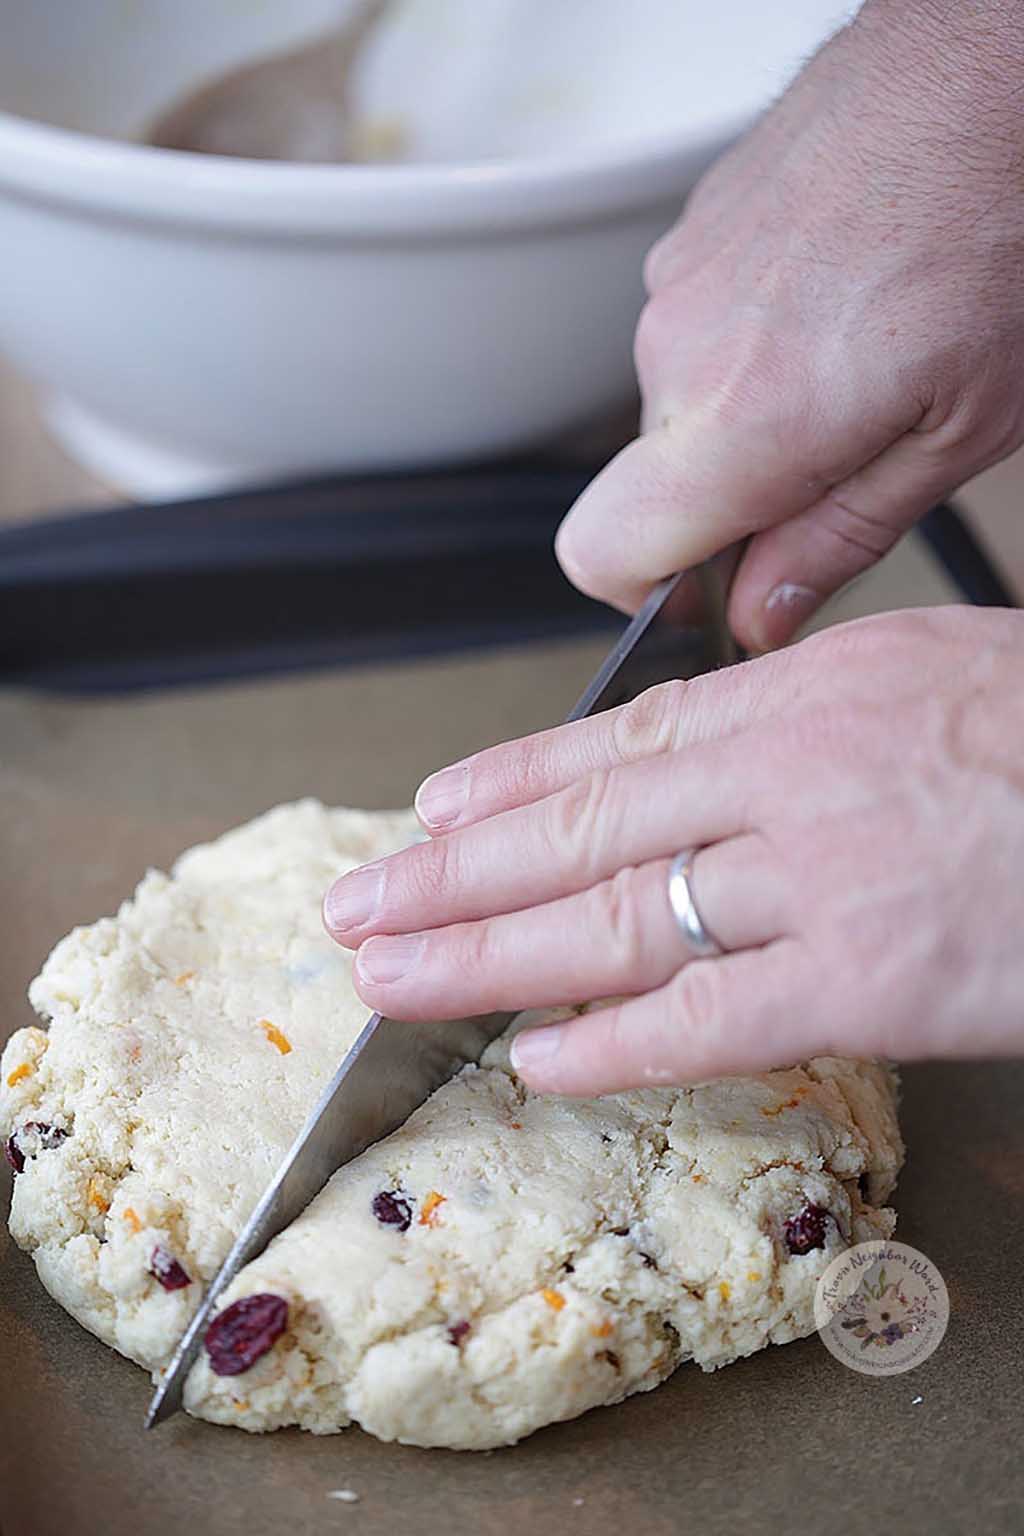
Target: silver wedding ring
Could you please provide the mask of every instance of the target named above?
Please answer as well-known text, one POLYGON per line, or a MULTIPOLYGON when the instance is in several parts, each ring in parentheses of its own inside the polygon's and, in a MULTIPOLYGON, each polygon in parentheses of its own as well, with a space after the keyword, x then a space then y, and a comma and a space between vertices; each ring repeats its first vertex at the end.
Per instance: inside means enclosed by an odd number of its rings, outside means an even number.
POLYGON ((724 947, 704 923, 697 908, 692 887, 692 880, 695 861, 700 848, 683 850, 673 859, 668 875, 668 896, 673 913, 686 942, 695 955, 706 957, 719 956, 725 952, 724 947))

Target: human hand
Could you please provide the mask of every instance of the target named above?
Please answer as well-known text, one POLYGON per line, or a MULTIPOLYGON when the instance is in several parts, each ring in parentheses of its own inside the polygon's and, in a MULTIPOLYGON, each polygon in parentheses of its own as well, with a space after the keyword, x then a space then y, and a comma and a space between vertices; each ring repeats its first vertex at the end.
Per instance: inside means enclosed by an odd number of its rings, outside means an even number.
POLYGON ((556 548, 568 576, 585 592, 632 611, 656 580, 753 534, 732 587, 729 621, 739 641, 758 651, 782 644, 830 593, 872 564, 933 504, 1024 440, 1024 124, 1018 95, 1024 72, 1024 33, 1017 8, 994 0, 959 7, 933 0, 869 0, 859 19, 816 57, 772 110, 700 182, 676 227, 650 252, 646 274, 650 295, 635 342, 646 430, 591 483, 562 526, 556 548))
POLYGON ((619 996, 628 1000, 517 1040, 514 1060, 523 1078, 536 1089, 583 1094, 769 1069, 822 1053, 910 1058, 1024 1051, 1024 614, 952 608, 884 616, 829 630, 781 653, 649 692, 620 710, 485 751, 425 782, 417 804, 433 839, 340 879, 326 896, 325 921, 339 942, 356 949, 355 984, 368 1006, 410 1021, 619 996), (668 905, 666 880, 673 854, 698 845, 693 881, 701 916, 729 953, 693 961, 668 905))

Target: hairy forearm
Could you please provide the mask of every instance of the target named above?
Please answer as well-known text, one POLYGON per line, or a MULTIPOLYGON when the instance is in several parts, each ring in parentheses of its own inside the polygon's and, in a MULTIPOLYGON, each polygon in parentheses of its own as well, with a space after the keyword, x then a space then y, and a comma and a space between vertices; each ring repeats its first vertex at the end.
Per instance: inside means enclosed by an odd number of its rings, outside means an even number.
POLYGON ((940 103, 949 115, 962 118, 980 133, 993 112, 999 114, 1001 127, 1024 139, 1024 114, 1020 111, 1024 87, 1024 3, 1020 0, 868 0, 846 34, 855 43, 874 52, 881 68, 892 68, 895 80, 906 90, 908 106, 940 103))
POLYGON ((816 114, 838 177, 845 174, 848 191, 855 191, 855 220, 872 215, 889 223, 888 238, 897 241, 911 222, 975 250, 967 275, 980 283, 996 251, 1016 262, 1024 258, 1024 218, 1017 214, 1024 188, 1024 0, 868 0, 856 18, 817 55, 776 109, 780 135, 816 114))

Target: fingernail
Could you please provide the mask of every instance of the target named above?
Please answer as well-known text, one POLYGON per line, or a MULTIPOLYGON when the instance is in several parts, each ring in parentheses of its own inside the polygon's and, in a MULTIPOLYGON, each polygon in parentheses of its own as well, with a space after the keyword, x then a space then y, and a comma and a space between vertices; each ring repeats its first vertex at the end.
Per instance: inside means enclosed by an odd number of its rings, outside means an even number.
POLYGON ((362 980, 375 984, 388 984, 396 982, 406 976, 418 964, 425 947, 425 938, 421 935, 404 935, 393 937, 375 937, 368 940, 358 950, 355 964, 362 980))
POLYGON ((788 582, 784 582, 777 585, 769 594, 764 604, 765 623, 762 627, 762 635, 766 646, 771 647, 788 639, 795 629, 815 612, 822 602, 821 594, 806 586, 788 582))
POLYGON ((415 809, 422 823, 429 828, 442 828, 452 825, 459 817, 467 802, 469 790, 469 768, 467 763, 460 763, 442 770, 427 778, 421 785, 415 797, 415 809))
POLYGON ((515 1071, 529 1070, 546 1062, 556 1055, 561 1046, 564 1031, 561 1026, 553 1025, 526 1030, 515 1037, 510 1048, 510 1060, 515 1071))
POLYGON ((373 920, 380 910, 384 883, 384 869, 379 865, 365 865, 338 879, 329 889, 325 897, 323 907, 324 922, 330 931, 343 932, 362 926, 373 920))

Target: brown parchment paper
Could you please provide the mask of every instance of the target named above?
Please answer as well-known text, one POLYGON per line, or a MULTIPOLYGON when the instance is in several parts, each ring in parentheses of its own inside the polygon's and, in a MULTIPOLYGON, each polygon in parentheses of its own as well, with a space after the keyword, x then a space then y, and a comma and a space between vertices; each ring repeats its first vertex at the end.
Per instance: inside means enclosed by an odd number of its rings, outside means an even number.
MULTIPOLYGON (((901 1237, 923 1249, 942 1270, 951 1294, 952 1318, 945 1343, 923 1367, 885 1382, 861 1377, 836 1362, 816 1339, 770 1350, 709 1377, 687 1366, 659 1391, 541 1432, 517 1448, 477 1456, 382 1445, 357 1429, 325 1439, 290 1431, 260 1438, 179 1417, 148 1436, 141 1428, 150 1388, 147 1376, 84 1332, 44 1294, 30 1261, 0 1232, 0 1522, 5 1536, 319 1536, 338 1531, 370 1536, 485 1536, 700 1532, 719 1533, 1020 1532, 1024 1527, 1021 1448, 1024 1408, 1024 1067, 970 1065, 908 1069, 903 1122, 911 1157, 898 1194, 901 1237), (359 1503, 333 1502, 328 1493, 354 1489, 359 1503)), ((600 646, 586 643, 463 660, 112 701, 68 701, 0 694, 0 1034, 31 1021, 24 990, 51 946, 72 924, 112 911, 148 865, 164 866, 183 848, 277 802, 309 793, 371 807, 406 803, 421 774, 466 750, 559 719, 597 659, 600 646)), ((3 1170, 0 1195, 6 1213, 9 1174, 3 1170)))

